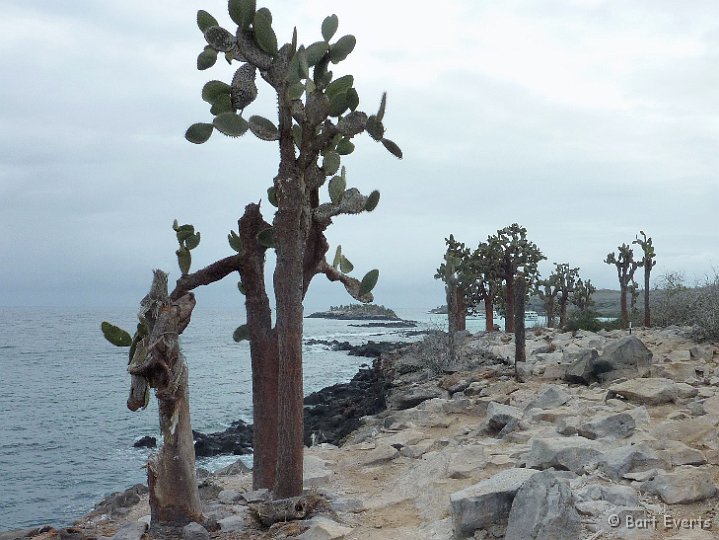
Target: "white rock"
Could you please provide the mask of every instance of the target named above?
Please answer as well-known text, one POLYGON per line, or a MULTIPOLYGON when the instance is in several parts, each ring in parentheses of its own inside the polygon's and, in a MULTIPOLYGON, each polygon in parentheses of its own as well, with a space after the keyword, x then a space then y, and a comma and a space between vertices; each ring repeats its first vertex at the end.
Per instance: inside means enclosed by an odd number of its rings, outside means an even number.
POLYGON ((340 524, 324 516, 316 516, 305 522, 310 528, 295 538, 302 540, 336 540, 341 539, 352 532, 352 528, 340 524))

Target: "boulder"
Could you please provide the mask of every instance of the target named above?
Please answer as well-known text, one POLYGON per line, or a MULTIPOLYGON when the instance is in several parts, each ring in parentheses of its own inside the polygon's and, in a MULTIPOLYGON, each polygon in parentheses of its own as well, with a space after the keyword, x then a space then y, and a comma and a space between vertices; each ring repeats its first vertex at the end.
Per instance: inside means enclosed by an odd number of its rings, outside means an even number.
POLYGON ((149 448, 156 448, 157 445, 157 441, 155 437, 148 436, 144 436, 137 440, 133 445, 133 447, 140 448, 144 447, 149 448))
POLYGON ((525 463, 527 467, 544 470, 552 467, 559 470, 568 470, 579 474, 583 472, 585 468, 597 462, 602 454, 600 447, 596 442, 580 437, 541 438, 533 439, 530 451, 525 457, 525 463))
POLYGON ((696 362, 676 362, 661 364, 656 364, 652 369, 652 376, 655 377, 669 378, 677 382, 691 383, 697 381, 699 377, 697 376, 696 369, 696 362))
POLYGON ((607 382, 622 378, 641 378, 649 375, 651 367, 652 352, 635 336, 628 336, 609 343, 600 356, 594 349, 580 351, 565 373, 565 380, 572 383, 590 384, 594 382, 607 382))
POLYGON ((660 378, 647 378, 639 380, 634 379, 610 386, 608 390, 608 399, 618 395, 623 397, 632 402, 649 405, 658 405, 673 402, 679 397, 680 391, 678 384, 670 379, 660 378))
POLYGON ((655 478, 643 484, 642 489, 650 493, 658 495, 666 504, 686 504, 701 501, 712 497, 716 494, 717 490, 713 480, 713 474, 708 470, 687 466, 675 469, 670 472, 660 471, 655 478))
POLYGON ((571 396, 566 390, 559 386, 554 384, 549 384, 543 388, 541 392, 525 406, 525 410, 533 408, 546 409, 550 409, 558 407, 565 404, 570 400, 571 396))
POLYGON ((425 401, 435 398, 442 398, 446 397, 446 391, 436 385, 435 380, 428 383, 412 386, 401 387, 394 390, 391 394, 389 400, 390 407, 396 410, 402 410, 414 407, 425 401))
POLYGON ((34 537, 46 532, 50 532, 53 530, 52 526, 46 525, 45 526, 22 529, 3 532, 0 532, 0 540, 14 540, 34 537))
POLYGON ((359 462, 361 465, 366 466, 378 465, 392 460, 398 456, 399 454, 398 450, 392 446, 380 443, 377 447, 367 452, 367 453, 360 457, 359 462))
POLYGON ((551 471, 544 471, 533 476, 523 484, 515 496, 510 512, 504 540, 542 540, 550 538, 554 540, 575 540, 581 537, 582 531, 580 517, 574 506, 574 499, 568 482, 551 471))
POLYGON ((318 488, 325 484, 332 475, 333 474, 331 470, 327 468, 327 462, 316 456, 305 454, 303 460, 303 484, 305 488, 318 488))
POLYGON ((299 540, 337 540, 343 538, 347 535, 352 532, 352 528, 340 524, 324 516, 316 516, 305 522, 310 528, 295 538, 299 540))
POLYGON ((203 526, 195 522, 193 522, 183 527, 182 532, 182 536, 183 540, 210 540, 210 534, 203 526))
POLYGON ((515 407, 494 402, 490 402, 487 409, 486 418, 488 429, 493 432, 499 432, 508 424, 513 421, 517 422, 521 419, 523 414, 521 410, 515 407))
POLYGON ((451 494, 450 501, 455 535, 459 538, 465 538, 473 535, 476 529, 484 528, 507 521, 515 496, 524 483, 538 472, 531 469, 512 468, 504 470, 487 479, 460 491, 451 494))
POLYGON ((607 451, 598 461, 600 471, 609 477, 616 480, 622 477, 627 473, 639 471, 644 471, 661 466, 663 463, 656 452, 652 449, 644 442, 633 445, 628 445, 607 451))
POLYGON ((252 453, 253 433, 252 425, 241 420, 234 421, 225 431, 206 434, 193 430, 193 436, 195 448, 195 453, 197 457, 206 457, 225 454, 243 455, 252 453))
POLYGON ((619 438, 625 438, 630 436, 634 433, 635 427, 635 422, 633 416, 626 412, 616 414, 597 416, 579 426, 577 433, 581 436, 590 439, 594 439, 606 437, 619 438))
POLYGON ((218 470, 213 473, 217 476, 232 476, 246 474, 250 473, 251 469, 240 459, 231 464, 218 470))

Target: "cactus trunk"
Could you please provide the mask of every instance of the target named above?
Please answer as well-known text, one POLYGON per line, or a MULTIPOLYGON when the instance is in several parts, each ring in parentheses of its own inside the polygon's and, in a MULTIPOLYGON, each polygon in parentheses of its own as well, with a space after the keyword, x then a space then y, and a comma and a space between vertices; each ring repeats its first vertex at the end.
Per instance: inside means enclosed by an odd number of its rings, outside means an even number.
POLYGON ((644 326, 647 328, 651 327, 650 305, 649 300, 649 292, 650 276, 651 268, 647 265, 645 266, 644 283, 644 326))
POLYGON ((514 295, 515 293, 514 312, 515 356, 515 380, 520 381, 518 366, 518 362, 526 362, 525 324, 524 317, 526 289, 526 282, 523 274, 519 273, 515 279, 514 295))
POLYGON ((485 315, 485 322, 486 320, 485 328, 487 332, 494 332, 494 317, 493 305, 492 301, 491 296, 487 296, 489 297, 484 299, 485 315))
POLYGON ((506 280, 506 303, 505 326, 505 332, 511 333, 514 332, 515 322, 515 307, 514 288, 513 277, 506 280))

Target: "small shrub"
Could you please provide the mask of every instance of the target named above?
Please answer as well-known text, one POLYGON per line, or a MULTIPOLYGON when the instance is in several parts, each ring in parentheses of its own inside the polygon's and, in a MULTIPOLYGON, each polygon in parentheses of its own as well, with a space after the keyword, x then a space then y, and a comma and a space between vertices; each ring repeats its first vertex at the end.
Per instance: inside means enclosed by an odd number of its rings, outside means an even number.
POLYGON ((579 330, 584 330, 592 332, 597 332, 600 330, 613 330, 622 328, 622 324, 621 319, 619 319, 608 321, 602 321, 598 320, 599 314, 590 310, 588 311, 580 312, 576 312, 570 317, 564 330, 571 332, 575 332, 579 330))
POLYGON ((441 374, 448 367, 451 361, 451 356, 449 338, 448 333, 438 329, 431 329, 416 345, 416 354, 421 366, 434 374, 441 374))
POLYGON ((715 272, 714 276, 707 277, 704 282, 693 287, 686 286, 682 275, 678 273, 671 273, 663 276, 651 306, 653 324, 657 326, 668 326, 673 325, 693 327, 693 336, 697 341, 714 340, 719 340, 719 274, 715 272))

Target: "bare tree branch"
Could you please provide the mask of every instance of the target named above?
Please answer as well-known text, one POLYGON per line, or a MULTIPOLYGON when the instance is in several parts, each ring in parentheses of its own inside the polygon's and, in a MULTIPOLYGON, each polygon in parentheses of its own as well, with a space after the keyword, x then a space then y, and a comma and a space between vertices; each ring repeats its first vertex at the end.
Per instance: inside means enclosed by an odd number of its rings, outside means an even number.
POLYGON ((191 274, 183 275, 177 280, 175 288, 169 298, 174 302, 188 292, 200 286, 210 284, 221 280, 234 271, 238 271, 241 258, 240 253, 217 261, 191 274))

